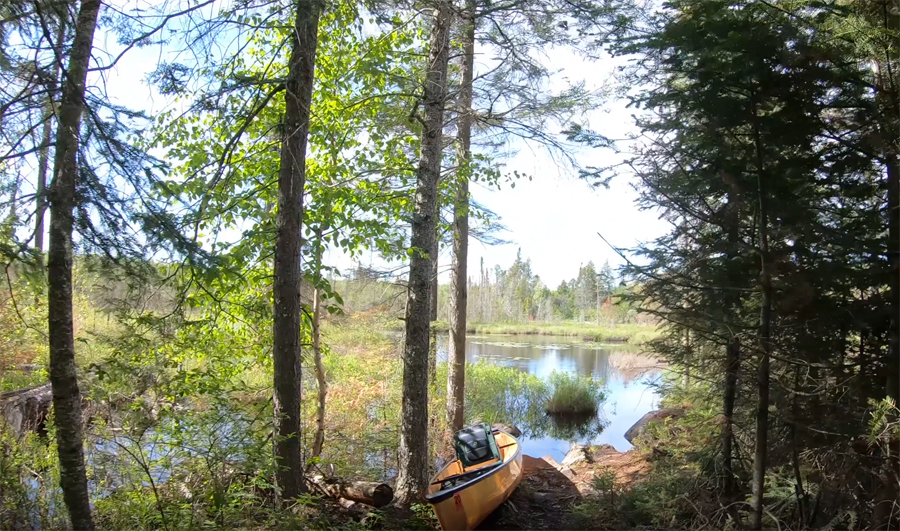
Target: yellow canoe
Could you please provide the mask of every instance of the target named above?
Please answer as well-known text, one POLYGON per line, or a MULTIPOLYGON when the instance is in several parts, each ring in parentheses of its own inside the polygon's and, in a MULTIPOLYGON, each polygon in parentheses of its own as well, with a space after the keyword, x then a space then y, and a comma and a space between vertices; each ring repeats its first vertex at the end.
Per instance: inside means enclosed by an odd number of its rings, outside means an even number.
POLYGON ((491 432, 490 427, 485 426, 488 434, 492 437, 492 452, 485 456, 483 461, 466 466, 460 458, 450 463, 435 475, 426 493, 426 500, 431 504, 443 530, 448 531, 472 530, 507 499, 523 479, 523 459, 519 442, 511 435, 502 431, 491 432))

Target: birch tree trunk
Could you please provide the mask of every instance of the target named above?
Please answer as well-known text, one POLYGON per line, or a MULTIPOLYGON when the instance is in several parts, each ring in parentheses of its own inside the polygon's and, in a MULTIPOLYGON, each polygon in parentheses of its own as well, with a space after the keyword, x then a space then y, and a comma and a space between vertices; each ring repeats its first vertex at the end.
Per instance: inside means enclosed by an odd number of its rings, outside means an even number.
POLYGON ((301 351, 300 325, 301 315, 300 291, 301 275, 301 236, 306 165, 305 161, 309 129, 310 109, 313 87, 319 15, 322 9, 322 0, 297 0, 296 5, 296 16, 290 42, 290 54, 285 91, 285 109, 278 181, 279 190, 277 228, 275 240, 273 345, 275 430, 276 434, 275 455, 277 465, 276 482, 285 501, 293 499, 305 491, 300 441, 301 424, 300 409, 301 351))
POLYGON ((449 0, 436 0, 424 92, 424 127, 421 143, 421 156, 417 172, 417 186, 412 224, 410 269, 406 311, 400 437, 398 453, 398 474, 396 486, 396 500, 406 505, 421 499, 428 482, 428 446, 427 442, 428 412, 427 401, 428 381, 429 320, 431 297, 432 251, 436 234, 436 215, 437 187, 441 165, 442 135, 448 61, 451 8, 449 0))
POLYGON ((455 432, 464 426, 467 309, 467 263, 469 230, 468 221, 468 182, 470 173, 471 151, 472 103, 474 60, 475 15, 476 0, 465 0, 464 27, 462 31, 463 46, 462 69, 462 79, 458 100, 458 143, 456 189, 454 207, 452 264, 449 307, 449 321, 450 333, 448 350, 449 368, 448 372, 447 411, 448 426, 455 432))
POLYGON ((49 373, 52 390, 60 468, 60 484, 73 530, 94 530, 88 494, 84 457, 83 436, 82 399, 77 378, 74 337, 72 276, 73 261, 72 240, 81 122, 84 110, 86 78, 92 52, 92 44, 101 4, 100 0, 84 0, 81 4, 75 27, 75 31, 60 108, 54 166, 54 176, 50 190, 50 223, 48 261, 48 283, 49 373))

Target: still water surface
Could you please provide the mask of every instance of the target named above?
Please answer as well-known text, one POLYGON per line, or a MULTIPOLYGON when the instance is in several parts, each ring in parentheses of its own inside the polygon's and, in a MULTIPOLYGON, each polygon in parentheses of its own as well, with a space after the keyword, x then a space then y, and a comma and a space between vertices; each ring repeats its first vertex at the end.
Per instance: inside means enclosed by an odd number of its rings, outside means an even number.
MULTIPOLYGON (((525 454, 536 457, 550 456, 560 462, 573 444, 610 444, 620 451, 627 451, 631 446, 624 437, 624 433, 646 413, 658 408, 659 398, 653 386, 661 374, 652 359, 622 347, 584 342, 575 337, 524 335, 489 335, 485 336, 467 336, 467 363, 485 362, 514 368, 545 379, 554 371, 590 376, 604 382, 606 398, 598 413, 605 422, 603 430, 575 440, 562 440, 547 436, 536 438, 523 436, 520 440, 525 454)), ((439 362, 447 360, 447 337, 442 335, 437 344, 439 362)))

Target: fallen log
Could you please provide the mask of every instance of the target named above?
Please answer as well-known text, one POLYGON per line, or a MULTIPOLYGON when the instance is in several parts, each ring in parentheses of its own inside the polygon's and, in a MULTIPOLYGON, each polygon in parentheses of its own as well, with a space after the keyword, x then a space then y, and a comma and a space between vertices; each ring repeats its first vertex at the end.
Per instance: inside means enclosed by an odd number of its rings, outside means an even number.
POLYGON ((39 431, 43 426, 52 404, 52 392, 51 387, 48 383, 40 386, 0 393, 0 411, 6 423, 17 436, 27 431, 39 431))
POLYGON ((329 497, 345 499, 377 507, 387 506, 393 499, 393 489, 387 484, 374 482, 341 480, 337 478, 328 478, 318 475, 309 478, 310 484, 320 493, 329 497))

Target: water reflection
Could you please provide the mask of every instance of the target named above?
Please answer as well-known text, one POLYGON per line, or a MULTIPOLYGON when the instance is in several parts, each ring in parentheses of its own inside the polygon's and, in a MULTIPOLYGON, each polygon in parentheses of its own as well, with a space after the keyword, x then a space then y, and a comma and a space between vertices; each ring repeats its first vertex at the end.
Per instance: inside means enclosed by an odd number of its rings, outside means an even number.
MULTIPOLYGON (((554 371, 572 373, 602 380, 606 386, 606 399, 597 418, 588 423, 555 423, 550 430, 537 429, 531 436, 523 435, 521 442, 525 453, 536 457, 549 456, 561 460, 574 442, 585 444, 611 444, 622 452, 632 447, 624 438, 625 431, 645 414, 658 406, 658 398, 651 384, 659 377, 659 370, 654 368, 652 359, 626 348, 584 342, 572 337, 542 336, 467 336, 467 362, 476 363, 480 361, 512 368, 545 379, 554 371)), ((438 340, 438 361, 447 361, 447 340, 445 335, 438 340)))

